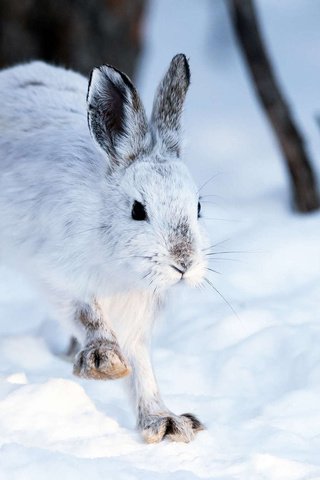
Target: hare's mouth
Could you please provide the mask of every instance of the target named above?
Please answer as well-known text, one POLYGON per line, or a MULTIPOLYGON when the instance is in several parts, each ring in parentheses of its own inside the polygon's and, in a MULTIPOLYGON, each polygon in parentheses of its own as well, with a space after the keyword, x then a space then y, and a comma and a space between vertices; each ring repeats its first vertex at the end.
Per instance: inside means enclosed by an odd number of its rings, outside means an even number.
POLYGON ((138 275, 141 282, 145 287, 157 290, 165 290, 174 285, 182 283, 192 287, 195 287, 203 283, 206 271, 206 262, 201 258, 194 258, 187 262, 179 262, 165 256, 162 259, 159 255, 155 257, 144 257, 145 262, 139 261, 139 266, 137 270, 138 275))
POLYGON ((194 287, 200 285, 203 281, 205 277, 206 267, 204 263, 199 261, 191 264, 187 267, 179 264, 172 263, 164 267, 161 277, 162 277, 167 287, 180 283, 184 283, 189 286, 194 287))

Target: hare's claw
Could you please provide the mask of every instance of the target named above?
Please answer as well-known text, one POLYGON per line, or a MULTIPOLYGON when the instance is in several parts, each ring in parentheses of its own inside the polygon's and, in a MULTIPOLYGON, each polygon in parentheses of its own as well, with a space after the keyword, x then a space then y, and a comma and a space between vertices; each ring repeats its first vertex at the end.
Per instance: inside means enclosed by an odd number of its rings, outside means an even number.
POLYGON ((86 346, 76 355, 73 371, 74 374, 80 377, 99 380, 116 379, 123 377, 129 374, 131 370, 127 362, 124 358, 117 343, 105 340, 98 340, 100 341, 93 342, 86 346))
POLYGON ((142 418, 139 423, 143 437, 147 443, 155 443, 159 442, 165 438, 167 438, 173 441, 183 442, 187 443, 194 439, 196 433, 204 429, 203 424, 192 414, 187 413, 179 416, 172 414, 164 414, 148 415, 142 418))

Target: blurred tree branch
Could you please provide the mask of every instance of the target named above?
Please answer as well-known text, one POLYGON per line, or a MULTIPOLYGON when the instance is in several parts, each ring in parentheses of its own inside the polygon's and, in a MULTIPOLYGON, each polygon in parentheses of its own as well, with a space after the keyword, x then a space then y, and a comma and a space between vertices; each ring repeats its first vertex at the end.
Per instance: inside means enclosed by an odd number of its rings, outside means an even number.
POLYGON ((66 66, 87 74, 91 71, 92 67, 107 63, 111 64, 126 72, 130 77, 134 74, 141 47, 141 27, 144 10, 147 0, 0 0, 0 67, 5 67, 16 63, 33 59, 40 59, 66 66))
POLYGON ((253 0, 228 0, 228 4, 233 27, 252 79, 255 90, 274 131, 286 162, 291 181, 295 206, 300 212, 308 212, 319 208, 319 197, 314 173, 304 146, 304 141, 294 121, 288 106, 278 84, 269 58, 263 42, 253 0))

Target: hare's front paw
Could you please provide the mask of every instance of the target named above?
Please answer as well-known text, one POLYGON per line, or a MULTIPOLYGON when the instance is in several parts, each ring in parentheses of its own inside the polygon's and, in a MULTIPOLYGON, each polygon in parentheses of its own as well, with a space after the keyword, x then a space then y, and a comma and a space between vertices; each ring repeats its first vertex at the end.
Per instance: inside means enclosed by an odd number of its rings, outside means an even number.
POLYGON ((187 413, 179 416, 172 414, 164 414, 148 415, 139 420, 139 424, 144 440, 148 443, 158 443, 166 437, 172 441, 185 442, 187 443, 194 439, 196 433, 204 429, 203 424, 192 414, 187 413))
POLYGON ((76 355, 73 371, 75 375, 86 378, 99 380, 116 379, 123 377, 129 374, 131 370, 128 364, 122 354, 119 347, 116 343, 105 340, 98 340, 87 345, 76 355))

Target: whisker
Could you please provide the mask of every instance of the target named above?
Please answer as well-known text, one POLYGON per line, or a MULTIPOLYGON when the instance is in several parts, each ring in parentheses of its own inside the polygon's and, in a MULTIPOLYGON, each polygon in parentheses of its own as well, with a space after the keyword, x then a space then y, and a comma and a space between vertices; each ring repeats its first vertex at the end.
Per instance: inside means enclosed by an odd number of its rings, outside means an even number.
POLYGON ((203 249, 202 250, 202 251, 206 251, 217 246, 222 244, 230 240, 230 238, 228 238, 226 239, 211 245, 203 249))
POLYGON ((152 256, 138 255, 131 255, 127 258, 135 258, 150 259, 148 260, 152 259, 152 256))
POLYGON ((129 255, 125 257, 115 257, 108 260, 110 261, 103 262, 104 265, 117 261, 127 260, 131 258, 138 258, 151 260, 153 258, 150 256, 145 256, 133 255, 129 255))
POLYGON ((206 266, 207 270, 208 270, 215 273, 222 275, 222 273, 211 268, 207 267, 206 266))
POLYGON ((201 204, 206 203, 208 203, 212 205, 218 206, 219 205, 215 202, 208 200, 204 200, 200 199, 201 203, 201 204))
POLYGON ((158 289, 157 285, 155 285, 153 291, 153 295, 156 295, 158 291, 158 289))
POLYGON ((239 262, 243 262, 243 260, 230 258, 222 257, 224 258, 215 257, 213 258, 209 258, 206 260, 211 261, 226 261, 239 262))
POLYGON ((150 271, 148 272, 144 275, 142 276, 142 280, 146 279, 152 272, 150 271))
POLYGON ((237 254, 241 253, 250 254, 256 253, 256 252, 240 250, 237 251, 235 250, 231 251, 224 251, 210 252, 205 254, 208 256, 212 256, 222 254, 237 254))
POLYGON ((207 195, 201 195, 200 197, 200 201, 203 201, 204 198, 214 197, 215 198, 223 199, 225 198, 219 195, 209 194, 205 194, 207 195))
POLYGON ((224 301, 228 306, 235 316, 240 320, 239 316, 231 304, 222 294, 212 283, 209 279, 205 277, 204 279, 207 283, 224 301))
POLYGON ((203 183, 199 189, 198 190, 198 195, 204 187, 214 179, 218 176, 220 175, 220 173, 216 173, 203 183))

